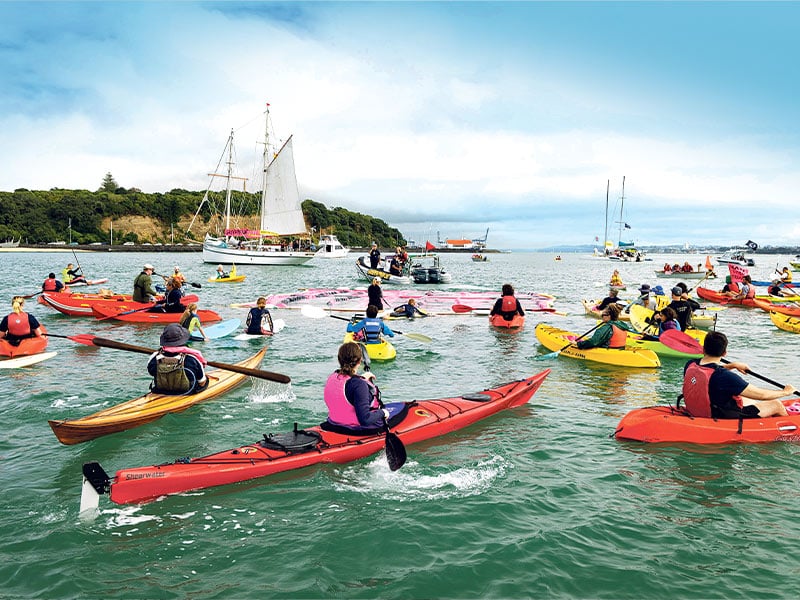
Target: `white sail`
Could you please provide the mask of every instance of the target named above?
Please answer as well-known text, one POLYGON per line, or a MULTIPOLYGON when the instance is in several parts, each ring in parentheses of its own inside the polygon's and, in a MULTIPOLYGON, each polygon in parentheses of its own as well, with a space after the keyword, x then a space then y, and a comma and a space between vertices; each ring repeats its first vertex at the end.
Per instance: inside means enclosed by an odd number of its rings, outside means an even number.
POLYGON ((262 194, 261 221, 261 230, 275 233, 281 235, 291 235, 306 234, 307 231, 301 207, 299 191, 296 179, 293 156, 292 137, 290 137, 266 169, 264 187, 262 194))

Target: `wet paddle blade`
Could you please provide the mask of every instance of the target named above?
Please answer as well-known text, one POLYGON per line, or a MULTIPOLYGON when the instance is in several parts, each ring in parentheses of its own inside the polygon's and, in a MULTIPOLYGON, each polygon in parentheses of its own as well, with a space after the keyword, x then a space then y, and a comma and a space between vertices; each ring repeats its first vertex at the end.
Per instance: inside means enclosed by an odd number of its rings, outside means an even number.
POLYGON ((302 315, 306 317, 318 319, 319 318, 324 318, 327 314, 324 310, 318 307, 313 306, 309 305, 302 305, 300 310, 302 315))
POLYGON ((702 354, 703 350, 698 341, 685 333, 677 330, 666 330, 659 337, 659 341, 670 349, 689 354, 702 354))
POLYGON ((72 336, 67 336, 68 339, 77 343, 92 346, 96 345, 94 343, 95 336, 90 334, 79 334, 72 336))
POLYGON ((467 305, 459 304, 455 304, 451 307, 453 311, 453 312, 461 314, 462 313, 467 313, 473 311, 473 308, 467 305))
POLYGON ((407 455, 406 450, 404 445, 398 436, 390 431, 387 424, 385 450, 388 464, 391 471, 399 470, 406 463, 407 455))
POLYGON ((406 337, 423 343, 432 343, 433 339, 423 334, 411 332, 412 333, 407 333, 401 334, 406 337))
POLYGON ((534 360, 545 360, 554 358, 558 357, 561 351, 561 350, 557 351, 556 351, 546 354, 534 356, 534 360))

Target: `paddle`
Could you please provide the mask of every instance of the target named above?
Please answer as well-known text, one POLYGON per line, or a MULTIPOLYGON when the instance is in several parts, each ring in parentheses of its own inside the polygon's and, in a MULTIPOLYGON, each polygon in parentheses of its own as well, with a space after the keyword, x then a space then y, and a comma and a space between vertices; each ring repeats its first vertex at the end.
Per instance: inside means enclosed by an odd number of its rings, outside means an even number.
MULTIPOLYGON (((111 348, 146 354, 152 354, 158 350, 128 344, 94 336, 90 334, 80 334, 72 336, 65 336, 48 333, 44 335, 51 337, 67 339, 78 343, 86 345, 111 348)), ((249 376, 287 384, 291 382, 290 377, 282 374, 231 364, 224 363, 213 361, 208 361, 207 365, 224 370, 240 373, 249 376)))
MULTIPOLYGON (((661 334, 660 341, 670 348, 685 352, 696 354, 703 354, 703 349, 698 341, 683 332, 675 330, 667 330, 661 334)), ((745 372, 776 387, 781 388, 785 387, 785 385, 747 369, 745 372)), ((722 357, 720 361, 726 364, 733 362, 722 357)), ((800 397, 800 391, 795 391, 794 394, 800 397)))
POLYGON ((152 304, 154 305, 136 309, 134 309, 117 313, 116 314, 97 318, 98 321, 102 321, 115 318, 119 316, 131 314, 141 312, 148 311, 157 304, 152 304))
POLYGON ((20 296, 25 299, 30 299, 39 295, 43 293, 44 290, 43 290, 27 295, 20 296))
MULTIPOLYGON (((303 305, 301 308, 301 315, 311 318, 323 318, 327 316, 332 318, 350 322, 349 318, 326 313, 323 309, 308 305, 303 305)), ((424 343, 430 343, 434 340, 426 335, 412 332, 406 333, 400 331, 392 328, 393 333, 404 336, 410 339, 424 343)))
MULTIPOLYGON (((491 309, 476 309, 468 305, 460 304, 454 304, 451 308, 454 312, 459 314, 468 313, 474 311, 478 311, 489 310, 491 309)), ((527 308, 525 312, 545 312, 561 314, 553 308, 549 307, 544 307, 542 308, 527 308)))
MULTIPOLYGON (((188 282, 187 280, 186 284, 187 283, 191 286, 198 289, 202 288, 202 284, 194 282, 188 282)), ((173 277, 163 275, 155 272, 152 274, 162 277, 165 282, 172 278, 173 277)))
POLYGON ((579 340, 585 337, 591 333, 603 324, 601 321, 589 330, 559 350, 551 353, 536 356, 533 360, 542 360, 547 359, 554 358, 560 355, 563 351, 572 346, 579 340))
MULTIPOLYGON (((388 421, 384 414, 385 450, 388 464, 391 471, 395 471, 401 468, 406 461, 407 457, 406 449, 398 436, 390 431, 388 421)), ((360 343, 360 347, 363 359, 364 370, 369 373, 371 361, 365 345, 360 343)), ((380 398, 379 391, 373 379, 373 384, 378 392, 376 398, 379 406, 382 410, 385 406, 380 398)))

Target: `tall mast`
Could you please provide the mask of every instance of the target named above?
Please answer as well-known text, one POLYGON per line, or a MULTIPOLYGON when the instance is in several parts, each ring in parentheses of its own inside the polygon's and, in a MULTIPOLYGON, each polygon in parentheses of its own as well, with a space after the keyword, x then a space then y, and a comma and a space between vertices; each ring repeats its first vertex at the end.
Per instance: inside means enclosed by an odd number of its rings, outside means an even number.
POLYGON ((225 211, 226 218, 225 229, 226 231, 230 230, 230 211, 231 189, 231 183, 233 168, 233 157, 232 153, 233 149, 233 139, 234 131, 232 128, 231 131, 228 142, 228 154, 227 169, 226 188, 225 211))
POLYGON ((608 254, 608 251, 606 243, 608 239, 608 231, 607 233, 608 225, 608 210, 609 200, 610 178, 607 182, 606 207, 605 208, 605 223, 603 243, 603 250, 604 254, 608 254))
POLYGON ((261 211, 259 229, 259 245, 262 243, 261 232, 264 228, 264 215, 266 208, 265 204, 267 191, 267 169, 270 161, 269 150, 269 110, 270 104, 266 102, 264 145, 262 159, 262 186, 261 211))
POLYGON ((624 200, 625 176, 623 176, 622 189, 622 193, 620 199, 620 212, 619 229, 618 248, 621 242, 621 235, 623 227, 624 222, 623 220, 624 200))

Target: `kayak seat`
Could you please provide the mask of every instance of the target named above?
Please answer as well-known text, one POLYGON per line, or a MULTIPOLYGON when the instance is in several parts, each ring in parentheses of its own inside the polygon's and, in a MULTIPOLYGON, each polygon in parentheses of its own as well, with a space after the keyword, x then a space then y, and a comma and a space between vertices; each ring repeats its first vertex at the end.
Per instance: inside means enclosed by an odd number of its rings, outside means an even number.
MULTIPOLYGON (((322 430, 344 435, 365 436, 373 436, 383 431, 383 426, 376 428, 361 428, 355 429, 332 423, 325 421, 319 425, 322 430)), ((410 408, 416 405, 416 402, 389 403, 385 406, 390 412, 391 416, 388 421, 389 428, 394 427, 401 423, 407 415, 410 408)))
POLYGON ((259 445, 267 449, 284 451, 288 454, 298 454, 316 450, 318 446, 322 441, 322 436, 318 433, 313 431, 297 429, 297 424, 292 432, 275 434, 263 434, 264 439, 258 442, 259 445))
POLYGON ((460 397, 466 400, 480 402, 485 402, 493 400, 490 395, 483 393, 473 393, 471 394, 465 394, 460 397))

